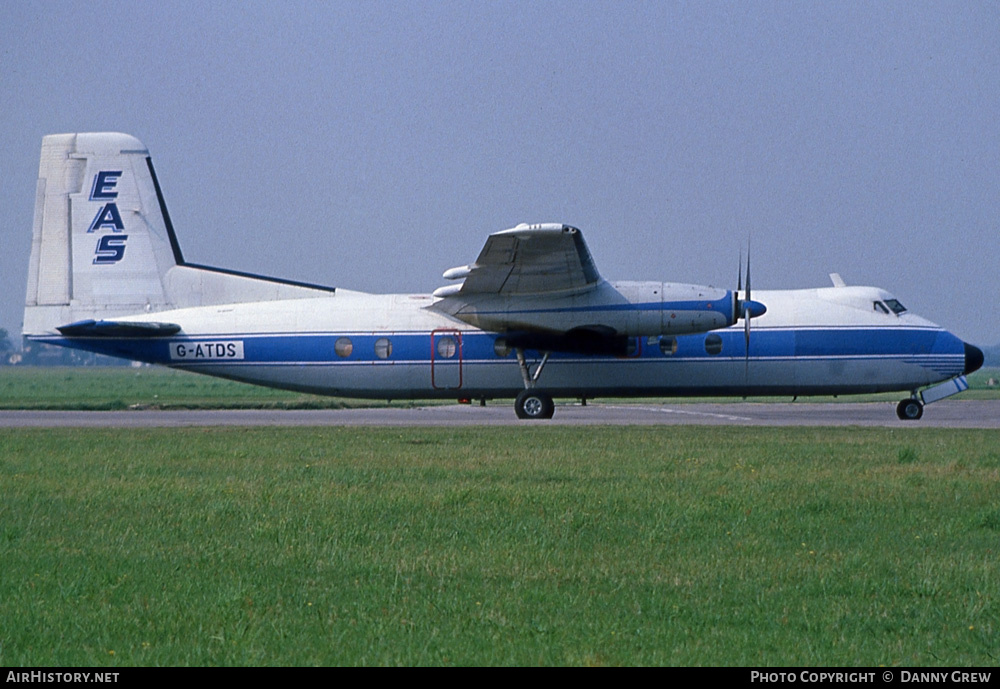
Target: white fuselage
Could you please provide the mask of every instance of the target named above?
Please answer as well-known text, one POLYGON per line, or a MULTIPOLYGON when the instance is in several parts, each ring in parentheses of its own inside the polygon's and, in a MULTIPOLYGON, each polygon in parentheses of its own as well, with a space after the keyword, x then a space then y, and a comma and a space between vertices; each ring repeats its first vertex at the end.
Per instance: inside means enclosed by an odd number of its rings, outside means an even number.
MULTIPOLYGON (((45 337, 47 341, 252 383, 329 395, 391 399, 410 398, 487 398, 515 396, 524 386, 517 361, 501 333, 482 331, 435 309, 437 299, 429 295, 374 295, 338 290, 333 296, 188 308, 120 319, 131 321, 164 321, 181 325, 181 332, 167 338, 77 338, 45 337)), ((914 389, 962 374, 965 364, 964 343, 942 328, 908 312, 888 314, 873 305, 892 297, 878 288, 839 288, 754 292, 754 297, 767 304, 767 314, 752 320, 748 356, 743 324, 699 334, 636 336, 626 356, 610 356, 552 353, 537 384, 554 396, 687 395, 785 395, 840 394, 914 389)), ((543 352, 526 351, 529 365, 542 357, 543 352)))

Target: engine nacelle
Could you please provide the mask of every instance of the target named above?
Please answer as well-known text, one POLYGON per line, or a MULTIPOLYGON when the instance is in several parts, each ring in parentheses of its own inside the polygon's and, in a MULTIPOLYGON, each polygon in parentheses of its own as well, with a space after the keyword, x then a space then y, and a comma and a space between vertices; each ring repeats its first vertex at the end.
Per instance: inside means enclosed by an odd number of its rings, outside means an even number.
POLYGON ((735 323, 740 316, 740 305, 733 291, 704 286, 657 282, 603 282, 595 289, 565 294, 550 294, 534 296, 476 295, 452 297, 437 305, 452 315, 483 330, 498 332, 527 332, 561 334, 579 331, 626 337, 697 333, 726 327, 735 323))

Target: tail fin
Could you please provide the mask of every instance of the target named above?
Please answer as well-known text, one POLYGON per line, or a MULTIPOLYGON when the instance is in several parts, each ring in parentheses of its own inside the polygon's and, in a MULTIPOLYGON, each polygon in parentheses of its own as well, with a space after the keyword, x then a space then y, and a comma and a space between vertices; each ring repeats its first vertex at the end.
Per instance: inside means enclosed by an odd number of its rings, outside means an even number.
POLYGON ((171 307, 163 281, 164 274, 178 262, 168 234, 165 210, 159 203, 149 157, 142 143, 130 136, 114 133, 49 135, 43 138, 36 202, 24 326, 24 334, 40 334, 73 320, 164 310, 171 307))
POLYGON ((32 245, 23 329, 26 336, 52 333, 56 327, 85 319, 104 319, 201 305, 329 295, 332 289, 184 263, 147 149, 137 138, 118 133, 53 134, 43 138, 36 198, 32 245))

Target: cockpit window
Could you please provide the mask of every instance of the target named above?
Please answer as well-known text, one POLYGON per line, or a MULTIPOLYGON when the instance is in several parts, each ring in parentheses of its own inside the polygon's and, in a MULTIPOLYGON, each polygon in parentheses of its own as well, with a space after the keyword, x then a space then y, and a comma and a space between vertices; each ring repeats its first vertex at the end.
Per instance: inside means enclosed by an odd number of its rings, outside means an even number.
POLYGON ((886 305, 879 301, 873 301, 873 310, 877 311, 887 315, 889 314, 889 310, 886 305))
POLYGON ((897 315, 899 315, 907 311, 907 310, 898 300, 894 299, 886 299, 885 302, 890 309, 897 315))

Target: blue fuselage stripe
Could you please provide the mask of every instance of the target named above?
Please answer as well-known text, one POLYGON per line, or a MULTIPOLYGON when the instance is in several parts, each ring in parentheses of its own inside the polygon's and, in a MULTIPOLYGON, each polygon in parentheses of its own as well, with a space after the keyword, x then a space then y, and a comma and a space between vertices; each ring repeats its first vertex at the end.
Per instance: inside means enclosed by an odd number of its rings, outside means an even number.
MULTIPOLYGON (((432 339, 430 332, 386 332, 382 333, 283 333, 255 334, 223 333, 197 337, 143 338, 37 338, 41 341, 158 364, 173 365, 223 360, 212 353, 183 360, 171 355, 171 347, 181 344, 190 352, 200 343, 242 342, 242 355, 236 363, 384 363, 388 362, 431 363, 432 339), (387 338, 391 343, 391 354, 386 358, 376 357, 376 341, 387 338), (335 350, 336 340, 347 337, 352 343, 348 356, 338 356, 335 350)), ((964 346, 958 338, 943 330, 926 328, 823 328, 819 329, 761 329, 752 333, 749 356, 756 360, 843 358, 897 358, 942 363, 964 356, 964 346)), ((636 338, 636 352, 627 359, 705 360, 747 356, 743 329, 734 328, 703 334, 676 336, 676 350, 666 354, 661 349, 659 337, 636 338), (721 338, 721 353, 709 354, 705 346, 707 336, 721 338)), ((499 334, 465 330, 461 335, 461 356, 464 362, 504 360, 493 351, 499 334)), ((614 361, 619 357, 578 355, 558 352, 551 355, 554 360, 614 361)), ((434 361, 441 363, 449 359, 438 354, 434 361)))

